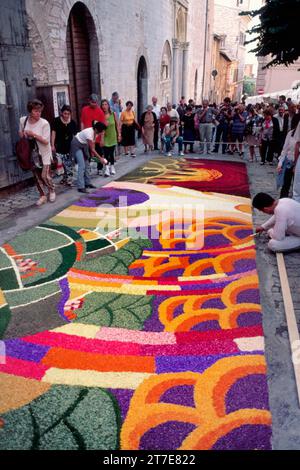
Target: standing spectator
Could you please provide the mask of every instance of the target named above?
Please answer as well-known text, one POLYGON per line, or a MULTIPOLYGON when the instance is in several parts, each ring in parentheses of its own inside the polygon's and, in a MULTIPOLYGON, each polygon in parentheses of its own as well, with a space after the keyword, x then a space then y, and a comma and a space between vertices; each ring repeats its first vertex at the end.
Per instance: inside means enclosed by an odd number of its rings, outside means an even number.
POLYGON ((92 127, 92 123, 95 121, 101 122, 106 125, 104 114, 98 103, 98 96, 95 94, 91 94, 89 98, 89 105, 83 107, 81 113, 80 119, 81 123, 81 127, 80 125, 81 130, 92 127))
POLYGON ((122 105, 121 100, 117 91, 116 91, 112 93, 112 96, 109 102, 109 104, 111 111, 115 113, 118 119, 119 119, 121 113, 123 109, 122 105))
POLYGON ((284 130, 286 136, 291 129, 292 121, 294 117, 296 114, 296 106, 295 104, 291 102, 288 106, 288 111, 289 112, 285 113, 284 120, 284 130))
POLYGON ((101 109, 103 110, 107 124, 104 134, 104 142, 103 151, 104 157, 108 163, 104 168, 104 176, 108 177, 116 174, 115 167, 114 168, 115 161, 114 157, 115 153, 115 149, 117 144, 121 139, 117 114, 111 110, 108 100, 104 99, 101 102, 101 109))
MULTIPOLYGON (((119 122, 120 116, 120 115, 123 109, 121 100, 119 97, 119 93, 116 91, 112 93, 112 96, 109 102, 110 107, 111 111, 115 113, 117 117, 117 118, 119 122)), ((120 148, 120 142, 118 142, 115 152, 116 152, 116 156, 120 156, 121 153, 120 148)))
POLYGON ((260 164, 264 166, 266 159, 271 166, 273 164, 274 152, 275 146, 274 135, 276 135, 276 126, 278 126, 278 120, 275 120, 272 116, 272 112, 268 109, 264 111, 264 117, 261 128, 261 160, 260 164))
MULTIPOLYGON (((89 98, 89 105, 83 107, 81 112, 81 116, 80 118, 81 124, 80 126, 81 130, 92 127, 92 122, 96 121, 100 122, 106 125, 105 117, 103 112, 98 103, 98 96, 95 94, 91 94, 89 98)), ((100 136, 98 135, 95 142, 95 148, 98 154, 100 155, 104 154, 100 144, 100 136)), ((97 165, 98 175, 102 169, 103 165, 99 161, 97 165)))
POLYGON ((213 150, 214 153, 218 153, 220 141, 222 141, 222 153, 225 155, 228 141, 229 125, 231 118, 231 107, 230 105, 231 101, 229 97, 226 97, 223 102, 216 117, 216 118, 219 123, 217 127, 216 134, 216 141, 215 146, 213 150))
POLYGON ((125 151, 125 155, 129 155, 129 151, 132 158, 137 157, 134 150, 135 146, 135 130, 137 126, 140 127, 136 121, 135 114, 133 110, 133 101, 126 101, 126 109, 121 113, 120 117, 120 121, 122 140, 122 146, 124 146, 125 151))
POLYGON ((287 134, 285 128, 285 121, 286 123, 285 114, 285 110, 284 106, 279 106, 278 111, 274 116, 275 120, 276 118, 278 122, 277 130, 278 128, 278 133, 276 137, 276 142, 277 146, 275 150, 275 152, 279 155, 281 154, 283 146, 284 146, 285 140, 287 134))
POLYGON ((177 111, 175 110, 177 109, 173 109, 172 105, 169 101, 167 104, 167 114, 168 114, 170 118, 176 118, 178 122, 179 120, 179 115, 177 111))
POLYGON ((57 156, 61 158, 64 170, 63 179, 62 177, 61 184, 72 185, 73 175, 73 163, 70 154, 70 150, 71 142, 74 136, 77 132, 77 126, 75 122, 71 117, 71 108, 67 105, 63 105, 60 112, 60 116, 54 119, 52 126, 51 141, 52 151, 56 152, 57 156))
POLYGON ((285 111, 288 109, 288 105, 286 101, 286 96, 282 95, 280 95, 279 98, 279 106, 280 106, 284 107, 285 111))
POLYGON ((170 123, 165 125, 163 135, 163 140, 166 146, 166 148, 167 156, 171 157, 172 155, 171 151, 172 145, 175 145, 175 143, 178 143, 178 151, 180 156, 184 156, 184 153, 182 152, 183 138, 180 134, 179 129, 178 120, 175 116, 170 119, 170 123))
POLYGON ((154 150, 158 150, 158 141, 159 127, 160 109, 160 105, 157 104, 157 97, 153 96, 152 98, 152 102, 153 112, 155 113, 156 117, 154 132, 154 150))
POLYGON ((297 127, 300 120, 300 116, 299 114, 294 117, 292 124, 292 129, 288 132, 279 160, 277 170, 279 174, 282 174, 282 178, 280 178, 282 183, 280 198, 289 197, 289 192, 294 174, 295 168, 295 145, 296 147, 295 132, 297 127))
POLYGON ((294 139, 296 143, 295 145, 294 160, 294 175, 293 194, 293 199, 300 203, 300 160, 299 156, 300 150, 300 122, 299 122, 296 129, 294 136, 294 139))
POLYGON ((194 116, 192 113, 193 110, 191 106, 187 106, 186 111, 182 118, 183 134, 184 149, 184 153, 187 153, 187 146, 189 143, 190 149, 190 153, 193 153, 194 151, 193 149, 195 137, 194 130, 194 116))
POLYGON ((249 147, 249 161, 252 162, 254 161, 255 153, 255 147, 259 145, 258 136, 258 132, 260 119, 253 108, 249 108, 248 115, 246 119, 246 123, 245 132, 246 141, 249 147))
POLYGON ((170 118, 168 114, 167 113, 167 108, 165 107, 161 107, 160 114, 159 124, 160 128, 161 144, 161 153, 163 150, 163 133, 165 125, 169 123, 170 122, 170 118))
POLYGON ((184 104, 184 100, 182 99, 181 99, 179 104, 177 108, 177 111, 179 115, 179 118, 182 122, 182 117, 184 116, 186 109, 187 106, 184 104))
POLYGON ((210 149, 212 138, 212 134, 213 122, 215 118, 216 113, 213 107, 209 107, 208 99, 203 101, 203 106, 201 110, 198 114, 199 123, 200 145, 200 154, 204 153, 204 142, 206 142, 207 149, 207 153, 210 154, 210 149))
POLYGON ((40 206, 47 202, 47 198, 44 187, 48 189, 49 202, 54 202, 56 198, 55 187, 51 177, 50 168, 52 157, 50 138, 51 131, 50 126, 47 120, 40 117, 44 107, 42 102, 36 99, 28 102, 27 107, 29 116, 24 116, 20 118, 19 137, 27 137, 33 145, 36 143, 42 160, 42 168, 34 167, 32 170, 36 186, 40 195, 40 198, 35 205, 40 206))
POLYGON ((94 121, 91 127, 78 132, 73 138, 71 144, 71 155, 78 165, 78 178, 77 182, 78 192, 87 193, 87 188, 96 188, 91 184, 89 172, 90 173, 89 161, 90 154, 98 159, 103 164, 107 164, 107 160, 97 153, 95 146, 95 142, 97 137, 103 138, 103 134, 107 126, 101 122, 94 121))
MULTIPOLYGON (((235 107, 232 119, 232 126, 231 130, 232 136, 232 147, 234 146, 235 146, 236 141, 238 141, 239 151, 239 155, 242 156, 244 152, 243 151, 243 143, 246 124, 247 113, 245 111, 245 107, 241 104, 240 104, 235 107)), ((231 148, 231 154, 233 150, 233 149, 234 148, 231 148)))
POLYGON ((153 111, 153 107, 152 105, 148 105, 145 112, 143 113, 141 117, 140 124, 142 130, 143 142, 145 147, 144 152, 146 152, 149 150, 153 150, 153 148, 155 128, 157 125, 157 119, 156 115, 153 111))

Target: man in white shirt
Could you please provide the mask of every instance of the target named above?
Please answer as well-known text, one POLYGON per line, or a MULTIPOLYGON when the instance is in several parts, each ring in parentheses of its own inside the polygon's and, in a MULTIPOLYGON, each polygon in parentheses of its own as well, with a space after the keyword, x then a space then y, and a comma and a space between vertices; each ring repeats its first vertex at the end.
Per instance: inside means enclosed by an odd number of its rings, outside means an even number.
POLYGON ((284 198, 276 200, 266 193, 258 193, 254 198, 252 203, 254 208, 272 216, 269 220, 260 226, 256 227, 256 232, 258 233, 266 231, 271 239, 268 244, 269 249, 274 252, 280 252, 300 249, 300 203, 299 203, 292 199, 284 198))
POLYGON ((154 150, 158 150, 158 137, 159 127, 160 111, 160 107, 157 103, 157 97, 153 96, 152 99, 152 104, 153 108, 152 111, 156 114, 157 120, 155 124, 154 135, 154 141, 153 139, 154 146, 154 150))

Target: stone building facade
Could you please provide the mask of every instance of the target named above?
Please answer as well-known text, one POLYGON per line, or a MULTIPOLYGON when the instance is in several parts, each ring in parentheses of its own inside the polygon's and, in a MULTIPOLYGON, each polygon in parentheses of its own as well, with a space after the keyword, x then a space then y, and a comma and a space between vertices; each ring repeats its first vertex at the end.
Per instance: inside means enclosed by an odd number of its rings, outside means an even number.
POLYGON ((258 68, 256 84, 256 94, 266 94, 279 92, 283 90, 287 90, 292 88, 296 83, 300 81, 300 60, 298 60, 288 66, 282 65, 266 69, 265 66, 271 60, 271 56, 267 57, 258 57, 258 68))
POLYGON ((116 89, 124 102, 131 98, 139 116, 155 94, 161 105, 169 101, 177 103, 182 95, 200 102, 204 97, 208 97, 209 82, 211 77, 211 64, 214 0, 11 0, 4 9, 1 16, 0 93, 0 104, 1 108, 0 131, 3 136, 0 152, 0 189, 13 185, 31 176, 30 172, 25 173, 18 166, 14 150, 18 135, 19 117, 25 114, 27 100, 36 96, 45 103, 44 117, 51 121, 57 115, 63 103, 70 103, 73 109, 73 116, 78 122, 81 108, 86 102, 90 93, 96 93, 103 98, 109 98, 116 89))
POLYGON ((170 101, 177 103, 181 97, 202 99, 206 81, 210 75, 213 13, 214 0, 109 0, 84 0, 80 2, 73 0, 26 0, 30 43, 33 51, 33 67, 38 95, 50 104, 45 113, 50 117, 51 113, 57 114, 59 106, 64 100, 70 101, 78 116, 81 107, 86 101, 89 92, 97 93, 102 97, 110 97, 112 92, 117 90, 124 101, 132 99, 139 115, 153 95, 157 95, 160 105, 170 101))
POLYGON ((244 71, 246 56, 246 48, 244 44, 246 39, 246 34, 251 18, 250 16, 239 16, 240 12, 249 10, 250 0, 215 0, 214 11, 214 32, 223 38, 223 47, 228 56, 236 60, 237 65, 234 80, 234 84, 235 90, 233 96, 233 100, 240 100, 242 94, 244 75, 244 71))
POLYGON ((211 86, 209 94, 209 102, 221 103, 224 99, 226 97, 233 99, 235 92, 234 78, 236 74, 237 65, 237 61, 231 58, 226 51, 223 45, 223 37, 215 34, 214 37, 213 47, 212 70, 216 72, 215 76, 212 77, 211 86))

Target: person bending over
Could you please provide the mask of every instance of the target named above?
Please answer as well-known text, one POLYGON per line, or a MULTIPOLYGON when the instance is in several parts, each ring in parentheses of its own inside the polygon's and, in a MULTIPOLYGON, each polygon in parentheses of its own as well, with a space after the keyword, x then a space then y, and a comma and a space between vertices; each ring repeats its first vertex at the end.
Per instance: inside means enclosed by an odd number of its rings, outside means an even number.
POLYGON ((300 249, 300 203, 299 203, 292 199, 284 198, 276 200, 268 194, 264 193, 258 193, 254 198, 252 203, 253 207, 267 214, 273 215, 270 219, 260 226, 256 227, 256 232, 259 233, 266 230, 270 238, 268 245, 269 249, 274 252, 282 252, 300 249))

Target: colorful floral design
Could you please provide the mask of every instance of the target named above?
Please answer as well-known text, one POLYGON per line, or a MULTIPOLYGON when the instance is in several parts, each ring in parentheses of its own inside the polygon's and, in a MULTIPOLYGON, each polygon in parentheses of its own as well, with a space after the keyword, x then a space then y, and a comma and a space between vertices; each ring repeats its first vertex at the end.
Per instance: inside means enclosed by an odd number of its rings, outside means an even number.
POLYGON ((1 404, 0 449, 156 449, 160 450, 231 449, 271 449, 271 418, 268 403, 262 322, 252 229, 251 210, 244 164, 164 159, 153 160, 125 181, 113 182, 64 210, 48 222, 31 230, 0 248, 0 333, 4 337, 5 359, 0 365, 1 404), (183 213, 180 207, 200 205, 203 209, 203 220, 183 213), (127 206, 120 202, 119 195, 128 196, 127 206), (171 206, 177 207, 169 216, 167 210, 171 206))

